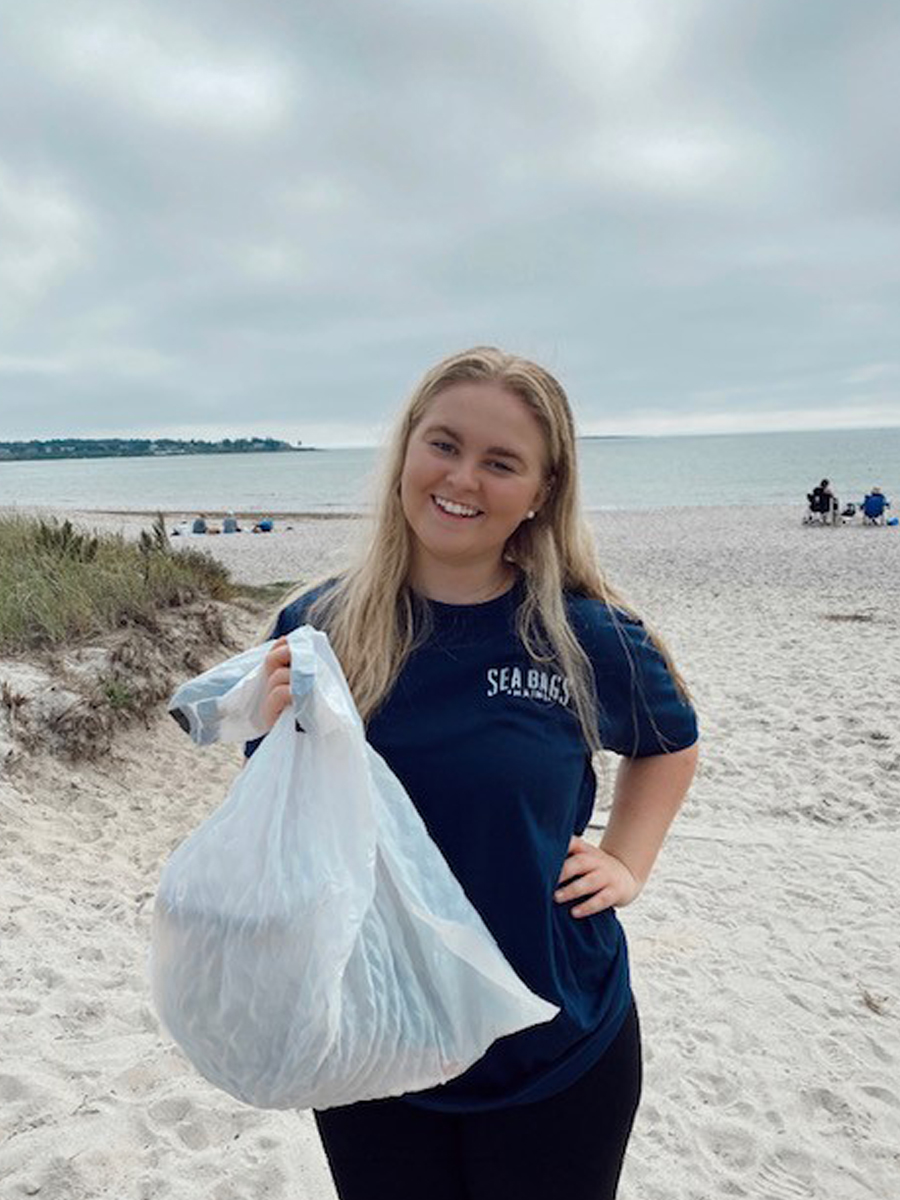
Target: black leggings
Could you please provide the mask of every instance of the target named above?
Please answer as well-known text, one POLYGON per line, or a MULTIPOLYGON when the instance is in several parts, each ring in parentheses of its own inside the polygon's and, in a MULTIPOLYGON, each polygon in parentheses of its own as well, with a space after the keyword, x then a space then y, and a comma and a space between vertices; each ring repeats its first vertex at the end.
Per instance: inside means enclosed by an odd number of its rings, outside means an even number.
POLYGON ((598 1063, 566 1090, 542 1101, 483 1112, 449 1113, 418 1108, 399 1099, 375 1100, 315 1113, 315 1117, 340 1200, 614 1200, 625 1151, 640 1096, 642 1071, 639 1026, 633 1006, 621 1029, 598 1063))

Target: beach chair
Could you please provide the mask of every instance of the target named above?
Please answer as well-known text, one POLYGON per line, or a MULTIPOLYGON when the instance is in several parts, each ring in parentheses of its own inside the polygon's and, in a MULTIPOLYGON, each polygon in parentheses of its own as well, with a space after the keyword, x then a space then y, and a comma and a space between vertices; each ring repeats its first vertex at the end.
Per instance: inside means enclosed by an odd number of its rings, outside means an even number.
POLYGON ((884 524, 886 519, 886 511, 890 506, 890 501, 884 496, 879 488, 873 488, 871 492, 865 496, 861 504, 862 513, 865 524, 884 524))
POLYGON ((804 523, 836 523, 837 513, 838 502, 831 492, 817 486, 807 495, 808 509, 804 519, 804 523))

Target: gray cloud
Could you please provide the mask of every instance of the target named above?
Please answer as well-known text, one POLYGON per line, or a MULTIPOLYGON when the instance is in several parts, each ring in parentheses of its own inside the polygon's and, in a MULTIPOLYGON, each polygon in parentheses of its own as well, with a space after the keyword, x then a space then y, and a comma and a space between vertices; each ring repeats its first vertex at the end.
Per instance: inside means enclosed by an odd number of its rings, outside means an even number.
POLYGON ((698 0, 664 8, 648 0, 563 0, 558 4, 393 3, 194 4, 98 2, 73 6, 52 0, 5 15, 0 67, 0 438, 110 432, 269 432, 336 442, 371 436, 431 360, 469 343, 494 341, 537 357, 561 374, 586 431, 679 430, 899 423, 900 101, 900 11, 885 2, 730 5, 698 0))

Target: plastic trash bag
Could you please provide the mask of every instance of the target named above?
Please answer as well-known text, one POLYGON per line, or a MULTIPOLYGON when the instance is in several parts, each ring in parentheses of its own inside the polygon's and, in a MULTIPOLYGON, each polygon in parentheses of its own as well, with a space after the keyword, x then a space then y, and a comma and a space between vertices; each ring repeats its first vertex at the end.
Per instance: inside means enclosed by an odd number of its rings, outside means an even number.
MULTIPOLYGON (((552 1018, 559 1010, 530 992, 513 971, 452 873, 398 779, 368 743, 342 672, 325 635, 306 626, 290 635, 292 703, 239 775, 222 806, 175 851, 163 869, 153 916, 151 959, 152 994, 160 1019, 201 1075, 236 1098, 262 1108, 327 1107, 425 1089, 460 1074, 479 1058, 496 1038, 552 1018)), ((267 644, 225 662, 178 689, 169 708, 198 744, 258 736, 267 644)))

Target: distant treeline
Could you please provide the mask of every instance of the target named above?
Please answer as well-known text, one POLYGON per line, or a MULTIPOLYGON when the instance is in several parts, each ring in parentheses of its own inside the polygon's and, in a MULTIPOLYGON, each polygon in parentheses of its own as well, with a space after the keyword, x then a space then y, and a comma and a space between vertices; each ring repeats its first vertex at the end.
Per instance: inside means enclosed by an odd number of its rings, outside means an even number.
POLYGON ((114 457, 134 457, 293 451, 303 448, 300 442, 295 445, 274 438, 252 438, 224 439, 219 441, 160 439, 70 439, 60 439, 0 442, 0 460, 39 460, 114 457))

